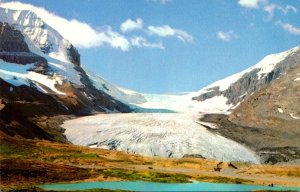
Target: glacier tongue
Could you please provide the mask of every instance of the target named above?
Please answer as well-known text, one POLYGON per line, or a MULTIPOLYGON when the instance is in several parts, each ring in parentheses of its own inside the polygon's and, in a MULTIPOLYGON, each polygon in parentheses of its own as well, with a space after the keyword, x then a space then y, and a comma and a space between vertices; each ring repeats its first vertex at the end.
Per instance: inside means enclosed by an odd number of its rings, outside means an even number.
POLYGON ((209 159, 215 159, 227 161, 242 161, 246 162, 259 163, 255 153, 240 144, 216 134, 210 132, 202 126, 195 122, 199 118, 199 114, 187 113, 132 113, 128 114, 100 114, 93 116, 84 117, 64 122, 62 126, 66 129, 65 134, 73 144, 94 147, 117 150, 148 156, 173 157, 180 158, 187 154, 198 154, 209 159))

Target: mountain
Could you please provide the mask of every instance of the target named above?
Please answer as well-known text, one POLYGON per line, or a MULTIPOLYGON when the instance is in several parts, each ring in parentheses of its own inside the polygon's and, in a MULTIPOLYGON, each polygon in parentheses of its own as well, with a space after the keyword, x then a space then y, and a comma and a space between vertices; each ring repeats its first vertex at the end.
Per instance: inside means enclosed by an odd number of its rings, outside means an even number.
POLYGON ((103 91, 117 99, 129 105, 134 111, 141 112, 191 112, 214 113, 229 113, 242 102, 249 97, 256 91, 268 85, 275 80, 279 78, 292 68, 299 65, 300 47, 296 47, 280 53, 268 55, 255 65, 243 71, 216 82, 196 92, 181 93, 175 94, 150 94, 140 93, 130 90, 125 89, 112 85, 100 77, 96 75, 89 73, 88 74, 93 83, 98 89, 103 91))
POLYGON ((2 131, 11 135, 17 135, 27 138, 39 138, 64 140, 61 133, 61 130, 57 128, 57 122, 52 125, 40 122, 44 118, 62 115, 85 115, 97 112, 130 112, 131 110, 127 105, 113 98, 104 92, 95 88, 84 70, 81 66, 79 53, 73 45, 65 39, 54 29, 41 20, 36 14, 31 11, 19 10, 13 10, 0 8, 0 88, 1 114, 0 126, 2 131), (25 127, 33 130, 29 132, 24 130, 25 127))
MULTIPOLYGON (((98 141, 102 143, 101 147, 111 148, 115 146, 116 137, 124 132, 128 135, 119 139, 118 146, 128 151, 153 155, 160 154, 165 157, 178 157, 186 155, 200 155, 207 158, 216 157, 229 160, 239 159, 239 155, 234 152, 227 155, 215 150, 208 151, 203 148, 199 153, 198 146, 211 146, 207 139, 194 139, 191 147, 189 137, 181 137, 182 144, 187 146, 184 151, 179 151, 168 143, 173 136, 184 132, 185 126, 198 126, 205 127, 206 137, 219 138, 224 142, 224 151, 229 151, 231 144, 241 151, 249 151, 248 161, 257 162, 255 155, 258 154, 263 158, 262 162, 274 162, 287 161, 300 158, 299 135, 300 110, 297 106, 299 102, 299 82, 300 50, 299 46, 283 52, 267 56, 255 65, 241 72, 214 83, 198 91, 194 92, 171 94, 151 94, 141 93, 116 86, 87 70, 81 64, 79 52, 69 41, 63 38, 60 34, 31 11, 6 9, 0 8, 0 131, 11 136, 33 139, 35 138, 80 144, 98 146, 98 141), (131 125, 123 126, 124 130, 119 132, 108 130, 102 132, 96 131, 92 140, 88 140, 90 135, 86 127, 85 132, 64 130, 60 125, 66 120, 78 116, 84 116, 100 112, 110 113, 121 112, 150 113, 162 113, 158 115, 152 115, 140 114, 128 115, 131 125), (140 133, 140 127, 149 127, 145 119, 140 120, 141 116, 145 116, 154 125, 161 127, 160 131, 163 138, 155 138, 162 141, 159 145, 170 146, 163 151, 150 150, 155 137, 151 138, 155 129, 140 133), (176 117, 180 125, 177 133, 170 131, 169 121, 175 123, 176 117), (165 114, 174 112, 195 114, 199 115, 198 120, 189 115, 179 114, 165 114), (133 144, 148 141, 152 141, 144 144, 140 149, 133 144), (140 139, 127 141, 132 136, 140 139), (133 123, 141 124, 138 128, 134 127, 133 123), (160 116, 165 117, 163 123, 160 116), (190 154, 192 150, 198 154, 190 154), (170 136, 164 140, 164 135, 170 136)), ((118 124, 118 117, 116 120, 108 119, 112 126, 118 124)), ((190 137, 197 136, 196 132, 190 137)))
MULTIPOLYGON (((300 53, 299 48, 295 48, 277 55, 286 56, 276 64, 272 66, 259 85, 254 84, 257 88, 255 91, 249 92, 251 83, 244 84, 246 78, 251 77, 250 73, 245 73, 237 82, 228 87, 238 86, 242 89, 246 86, 248 90, 243 100, 240 100, 238 105, 227 115, 213 114, 208 114, 201 118, 201 121, 218 124, 219 129, 209 129, 225 137, 247 146, 256 152, 261 157, 261 162, 274 164, 280 162, 298 162, 300 158, 300 110, 299 106, 300 98, 300 53)), ((237 93, 240 91, 232 91, 231 94, 237 93)), ((255 82, 260 82, 255 78, 255 82)), ((248 82, 253 82, 251 78, 248 82)), ((231 89, 229 87, 225 92, 231 89)))
POLYGON ((287 71, 279 78, 275 80, 268 86, 266 86, 256 92, 237 107, 229 116, 229 120, 235 124, 243 127, 247 126, 256 131, 251 134, 250 131, 242 131, 245 135, 244 140, 254 147, 262 157, 265 162, 275 163, 278 161, 287 161, 300 158, 300 109, 299 105, 300 101, 300 56, 298 53, 297 60, 298 64, 287 71))
POLYGON ((286 51, 275 54, 268 55, 255 65, 241 72, 228 77, 222 80, 216 82, 199 91, 200 95, 192 98, 198 101, 203 101, 214 98, 219 97, 225 97, 227 101, 226 103, 230 106, 231 109, 235 108, 242 101, 250 96, 256 91, 269 84, 273 81, 285 74, 288 70, 294 67, 299 65, 300 47, 296 47, 286 51))

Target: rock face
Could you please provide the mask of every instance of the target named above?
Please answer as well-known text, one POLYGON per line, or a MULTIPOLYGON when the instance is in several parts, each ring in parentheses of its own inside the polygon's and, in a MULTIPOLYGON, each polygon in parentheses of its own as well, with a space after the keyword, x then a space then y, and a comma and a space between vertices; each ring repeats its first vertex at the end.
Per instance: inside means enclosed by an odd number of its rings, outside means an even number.
POLYGON ((258 66, 251 67, 240 74, 236 74, 240 76, 239 77, 228 82, 231 85, 222 91, 218 85, 207 88, 201 95, 192 98, 193 100, 202 101, 218 96, 223 95, 228 99, 226 104, 231 104, 235 106, 242 101, 250 96, 254 92, 269 84, 273 81, 280 77, 284 74, 290 69, 298 65, 299 65, 300 53, 300 48, 294 48, 294 49, 281 53, 268 56, 258 64, 258 66), (265 65, 259 65, 263 63, 265 65))
MULTIPOLYGON (((300 109, 299 105, 300 101, 300 82, 296 79, 300 77, 300 59, 298 56, 297 65, 293 67, 289 70, 285 72, 287 73, 278 79, 273 80, 271 84, 259 90, 242 103, 231 113, 230 118, 231 121, 238 124, 243 125, 260 128, 261 127, 267 127, 282 132, 282 135, 290 135, 295 138, 300 138, 300 109)), ((291 142, 290 145, 294 143, 296 145, 300 147, 300 140, 297 142, 291 142)), ((276 141, 274 144, 276 147, 280 142, 276 141)))
POLYGON ((14 63, 25 65, 28 64, 35 63, 35 67, 32 70, 39 73, 45 73, 47 69, 48 64, 46 59, 36 54, 30 52, 30 51, 27 44, 24 39, 24 37, 20 31, 11 27, 8 23, 4 23, 0 22, 0 59, 4 60, 5 62, 14 63))
POLYGON ((4 23, 0 21, 0 52, 30 52, 28 47, 25 41, 24 42, 24 37, 20 31, 12 28, 8 23, 4 23))
POLYGON ((71 44, 69 44, 71 45, 67 48, 69 53, 69 57, 70 61, 76 65, 80 66, 80 55, 77 49, 71 44))
POLYGON ((63 115, 72 115, 65 107, 65 106, 54 98, 48 95, 42 93, 38 91, 34 88, 23 85, 24 86, 14 86, 4 81, 0 77, 0 98, 2 105, 0 112, 0 131, 8 135, 13 136, 20 138, 35 139, 35 138, 56 141, 66 142, 65 138, 62 134, 63 130, 57 125, 61 122, 68 117, 63 115))

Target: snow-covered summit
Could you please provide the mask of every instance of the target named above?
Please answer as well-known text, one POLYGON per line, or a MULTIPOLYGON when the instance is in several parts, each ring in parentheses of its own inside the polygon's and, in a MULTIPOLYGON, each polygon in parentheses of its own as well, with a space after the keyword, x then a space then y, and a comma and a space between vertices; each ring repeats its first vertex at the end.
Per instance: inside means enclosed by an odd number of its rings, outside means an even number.
POLYGON ((220 91, 224 91, 228 89, 231 85, 239 80, 242 76, 255 70, 257 73, 258 79, 265 77, 268 73, 272 72, 278 63, 279 63, 289 56, 294 54, 295 53, 300 50, 300 47, 298 46, 283 52, 272 54, 266 56, 260 61, 256 64, 240 72, 215 82, 202 89, 197 93, 200 93, 209 92, 210 89, 218 86, 220 91))
POLYGON ((0 15, 1 21, 10 24, 14 28, 22 32, 25 38, 25 41, 29 48, 30 52, 34 53, 43 57, 48 61, 49 67, 53 74, 61 79, 61 81, 66 80, 78 85, 82 85, 80 80, 81 76, 74 68, 74 64, 71 58, 70 52, 70 48, 74 48, 73 47, 70 42, 62 37, 57 31, 47 24, 33 12, 28 10, 13 10, 0 7, 0 15))
POLYGON ((7 22, 15 28, 19 30, 25 35, 27 44, 34 45, 29 47, 31 52, 39 54, 46 54, 60 60, 64 62, 71 62, 67 52, 67 48, 71 46, 70 42, 62 37, 57 31, 47 24, 33 12, 29 10, 13 10, 0 7, 0 17, 2 22, 7 22))
POLYGON ((103 111, 130 112, 129 108, 125 105, 102 91, 95 88, 92 84, 81 65, 80 60, 80 55, 74 46, 54 29, 42 20, 38 15, 31 11, 27 10, 13 10, 0 7, 0 28, 5 32, 0 34, 0 41, 5 42, 0 44, 0 78, 14 86, 18 86, 25 85, 45 94, 52 95, 68 108, 71 111, 78 113, 89 113, 103 111), (14 34, 19 35, 16 40, 14 34))

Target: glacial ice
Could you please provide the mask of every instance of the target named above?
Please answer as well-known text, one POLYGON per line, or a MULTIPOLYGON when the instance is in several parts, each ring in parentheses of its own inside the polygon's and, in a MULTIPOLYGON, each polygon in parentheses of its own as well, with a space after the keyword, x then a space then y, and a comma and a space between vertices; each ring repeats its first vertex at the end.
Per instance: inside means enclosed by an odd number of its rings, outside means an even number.
POLYGON ((204 157, 210 159, 215 159, 227 161, 241 161, 245 162, 260 163, 254 152, 238 143, 211 132, 196 122, 200 114, 188 113, 130 113, 128 114, 101 114, 89 116, 67 121, 62 126, 66 129, 65 134, 68 140, 77 145, 87 146, 128 152, 148 156, 155 156, 180 158, 187 154, 199 154, 204 157))

